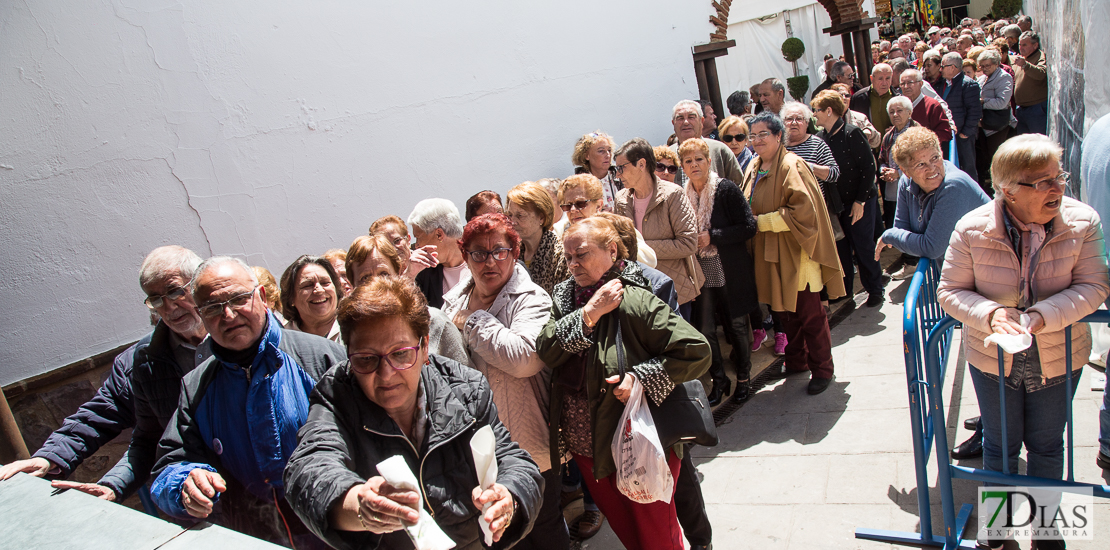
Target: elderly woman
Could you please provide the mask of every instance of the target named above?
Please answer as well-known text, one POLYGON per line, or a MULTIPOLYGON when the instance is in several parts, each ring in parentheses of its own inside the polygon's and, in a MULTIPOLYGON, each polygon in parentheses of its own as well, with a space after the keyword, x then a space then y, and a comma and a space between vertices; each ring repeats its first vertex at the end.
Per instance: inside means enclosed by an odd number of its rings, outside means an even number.
MULTIPOLYGON (((848 109, 845 117, 846 121, 862 130, 869 144, 873 148, 878 148, 881 142, 882 136, 864 113, 848 109)), ((852 95, 851 88, 844 84, 835 84, 828 88, 837 92, 843 99, 845 107, 849 105, 852 95)))
MULTIPOLYGON (((828 145, 821 139, 812 134, 807 133, 808 126, 813 116, 813 111, 803 103, 791 101, 784 104, 781 114, 786 130, 784 146, 791 152, 805 160, 820 184, 828 213, 833 216, 838 215, 843 209, 839 192, 836 183, 840 175, 840 170, 828 145)), ((840 225, 836 222, 834 229, 840 225)))
MULTIPOLYGON (((588 174, 579 174, 568 178, 560 184, 558 200, 561 210, 568 216, 568 226, 573 225, 600 212, 602 190, 600 181, 588 174)), ((645 243, 642 235, 637 229, 636 233, 639 245, 636 260, 653 268, 657 268, 657 258, 653 249, 645 243)), ((675 166, 677 166, 677 156, 675 156, 675 166)), ((671 174, 672 180, 675 174, 671 174)))
MULTIPOLYGON (((536 354, 536 338, 550 317, 551 300, 547 292, 529 277, 528 271, 516 261, 522 252, 523 240, 506 215, 488 214, 472 219, 467 225, 459 245, 467 258, 468 271, 457 286, 444 296, 446 314, 462 333, 471 358, 471 365, 484 375, 490 386, 499 417, 511 436, 537 463, 545 484, 542 506, 535 519, 534 527, 519 547, 565 549, 569 544, 569 534, 560 507, 559 468, 552 468, 547 417, 550 387, 550 372, 536 354)), ((510 206, 515 194, 510 190, 510 206)))
POLYGON ((346 259, 346 252, 341 249, 330 249, 321 256, 331 264, 339 277, 340 285, 345 296, 353 289, 347 277, 345 261, 346 259))
POLYGON ((330 262, 319 256, 301 255, 284 272, 280 280, 283 316, 287 319, 285 328, 317 335, 339 343, 340 331, 336 319, 337 304, 344 295, 338 275, 330 262))
POLYGON ((839 222, 846 237, 836 242, 840 263, 844 273, 844 285, 848 296, 852 296, 855 273, 853 258, 859 266, 861 284, 868 294, 866 306, 875 307, 883 303, 884 297, 881 265, 873 258, 876 236, 878 205, 875 190, 875 159, 867 140, 860 128, 848 123, 844 116, 848 109, 839 94, 828 90, 817 95, 811 102, 817 122, 823 129, 817 136, 827 143, 840 169, 841 176, 837 181, 837 186, 844 209, 839 215, 839 222))
MULTIPOLYGON (((552 464, 557 464, 565 451, 570 453, 584 474, 584 481, 625 548, 650 549, 682 549, 683 543, 673 500, 639 504, 629 499, 617 489, 611 443, 635 379, 642 382, 645 398, 660 404, 677 384, 698 378, 709 366, 710 348, 704 338, 653 293, 634 262, 627 261, 627 250, 613 226, 603 219, 589 218, 567 228, 563 244, 573 278, 556 286, 551 318, 536 341, 541 360, 553 370, 550 409, 552 464), (624 345, 629 374, 621 380, 615 362, 617 345, 624 345), (618 341, 618 326, 624 336, 618 341)), ((678 478, 680 445, 666 452, 672 476, 678 478)))
POLYGON ((663 145, 653 147, 653 151, 656 157, 656 174, 663 180, 671 183, 675 183, 680 163, 677 152, 663 145))
MULTIPOLYGON (((1001 416, 1006 415, 1008 470, 1017 473, 1020 448, 1026 446, 1027 475, 1060 480, 1063 470, 1063 437, 1067 406, 1065 328, 1071 324, 1072 395, 1077 386, 1091 347, 1089 327, 1077 322, 1097 309, 1110 294, 1101 223, 1095 210, 1063 194, 1070 174, 1060 170, 1061 148, 1045 135, 1029 134, 1009 139, 998 150, 990 167, 996 198, 960 219, 953 233, 938 288, 938 299, 944 311, 963 323, 965 351, 979 405, 984 433, 984 469, 1002 471, 1001 416), (1033 344, 1026 350, 1004 357, 1006 411, 1000 408, 998 348, 983 341, 990 334, 1032 334, 1033 344)), ((1063 548, 1063 541, 1039 540, 1039 548, 1063 548)), ((1001 541, 987 541, 990 547, 1001 547, 1001 541)))
POLYGON ((398 548, 413 547, 402 526, 416 522, 423 509, 460 549, 483 549, 479 518, 488 520, 498 547, 511 545, 525 534, 539 507, 541 478, 533 461, 512 439, 507 429, 497 418, 489 385, 481 374, 454 361, 428 353, 429 316, 426 301, 411 279, 385 276, 358 287, 340 308, 339 321, 350 359, 332 369, 319 381, 310 399, 310 411, 284 475, 287 498, 298 515, 312 531, 334 548, 398 548), (471 439, 483 426, 493 428, 498 475, 495 484, 482 491, 471 458, 471 439), (391 486, 375 469, 380 462, 400 455, 420 481, 421 494, 391 486))
MULTIPOLYGON (((358 236, 352 243, 347 253, 350 267, 349 272, 356 282, 356 287, 368 283, 377 278, 396 276, 402 273, 402 266, 398 252, 384 235, 358 236)), ((469 358, 461 334, 448 317, 439 309, 429 306, 430 324, 428 352, 450 358, 463 364, 469 364, 469 358)))
POLYGON ((785 368, 787 373, 811 371, 808 393, 817 394, 827 390, 833 375, 830 332, 827 318, 820 303, 820 291, 826 288, 830 299, 844 295, 843 279, 832 230, 818 183, 804 160, 786 150, 782 144, 784 125, 773 113, 763 113, 750 120, 752 142, 758 157, 746 174, 744 189, 757 221, 758 232, 752 240, 756 286, 760 301, 771 306, 772 311, 784 312, 789 343, 785 351, 785 368))
POLYGON ((413 275, 413 267, 409 268, 405 275, 412 275, 431 306, 439 308, 443 305, 442 296, 457 284, 466 268, 462 255, 457 246, 457 241, 462 235, 464 224, 457 208, 452 201, 441 198, 432 198, 417 202, 407 221, 411 226, 416 249, 425 251, 434 257, 435 263, 413 275))
POLYGON ((534 183, 525 182, 508 191, 505 214, 521 240, 519 254, 519 259, 523 261, 531 280, 540 286, 549 295, 555 285, 568 277, 568 273, 558 237, 553 231, 554 205, 550 196, 544 188, 534 183))
POLYGON ((619 193, 615 213, 632 219, 648 245, 656 253, 658 260, 657 268, 674 281, 683 318, 689 319, 692 303, 704 282, 704 276, 693 256, 697 249, 697 232, 693 210, 681 187, 659 179, 656 173, 656 162, 653 149, 647 141, 641 138, 635 138, 621 146, 616 155, 616 170, 626 188, 619 193))
POLYGON ((883 217, 884 227, 888 229, 893 226, 898 195, 898 182, 902 174, 892 155, 892 150, 895 142, 907 129, 919 126, 917 122, 912 119, 913 106, 910 100, 904 96, 896 96, 887 102, 887 110, 891 125, 887 130, 882 139, 879 155, 879 178, 883 183, 881 190, 883 201, 883 217))
POLYGON ((621 188, 612 164, 613 150, 615 146, 613 139, 608 135, 599 131, 583 135, 575 144, 572 156, 572 162, 575 167, 575 174, 589 174, 598 179, 602 186, 603 192, 601 207, 602 211, 613 211, 617 194, 621 188))
MULTIPOLYGON (((754 156, 754 152, 749 147, 748 133, 749 129, 747 124, 744 120, 737 116, 728 116, 718 126, 718 133, 722 142, 724 142, 736 156, 742 172, 746 169, 748 165, 754 156)), ((657 161, 659 156, 657 152, 657 161)))
POLYGON ((413 250, 410 243, 410 236, 404 220, 394 215, 388 215, 374 221, 371 225, 368 232, 370 235, 381 234, 387 237, 394 246, 399 254, 402 261, 402 268, 401 273, 411 278, 416 277, 423 269, 436 267, 437 263, 434 248, 420 248, 413 250))
POLYGON ((710 371, 713 378, 713 388, 708 398, 712 405, 719 404, 723 396, 729 395, 730 382, 725 372, 717 335, 717 319, 721 320, 732 344, 730 359, 735 367, 737 384, 734 400, 745 401, 749 395, 751 366, 748 315, 759 308, 755 287, 752 259, 746 245, 756 232, 756 223, 742 191, 734 182, 719 177, 710 167, 708 146, 703 139, 693 138, 681 143, 679 153, 688 182, 684 192, 693 207, 698 235, 697 259, 705 276, 705 282, 693 306, 694 324, 710 344, 712 355, 710 371))
POLYGON ((465 210, 465 221, 468 222, 475 217, 489 213, 503 213, 502 199, 498 193, 490 190, 484 190, 472 196, 466 201, 465 210))
MULTIPOLYGON (((978 56, 979 67, 984 74, 977 79, 981 89, 981 99, 983 110, 983 117, 980 122, 980 138, 977 142, 983 150, 975 156, 981 167, 976 171, 980 174, 989 174, 988 166, 996 151, 1010 136, 1012 127, 1016 127, 1017 121, 1009 108, 1014 88, 1013 76, 1001 69, 1001 54, 993 49, 987 49, 978 56), (990 128, 985 126, 997 121, 1005 121, 1003 125, 990 128)), ((989 176, 981 179, 988 195, 992 194, 989 176)))

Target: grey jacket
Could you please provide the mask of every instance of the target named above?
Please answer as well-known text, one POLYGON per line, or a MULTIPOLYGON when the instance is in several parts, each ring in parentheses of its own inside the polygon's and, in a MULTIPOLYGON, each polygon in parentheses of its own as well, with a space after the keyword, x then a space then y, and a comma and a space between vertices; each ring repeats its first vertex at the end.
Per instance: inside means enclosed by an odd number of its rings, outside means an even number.
POLYGON ((470 362, 462 336, 459 331, 450 320, 452 319, 440 309, 429 306, 428 310, 431 318, 429 330, 429 352, 449 358, 465 365, 470 362))
MULTIPOLYGON (((981 76, 977 80, 981 88, 980 96, 982 101, 982 109, 987 110, 1007 110, 1010 114, 1010 127, 1016 127, 1017 121, 1010 109, 1010 101, 1013 94, 1013 77, 999 67, 989 77, 985 75, 981 76)), ((989 136, 994 134, 1001 130, 989 130, 983 128, 984 133, 989 136)))
MULTIPOLYGON (((550 371, 536 353, 535 342, 550 316, 552 302, 548 294, 531 280, 526 269, 516 262, 512 274, 488 310, 478 310, 471 314, 462 331, 472 366, 484 375, 489 383, 501 422, 505 425, 514 441, 530 454, 542 473, 551 469, 547 412, 550 390, 550 371)), ((470 271, 465 271, 458 285, 444 296, 444 313, 451 318, 469 305, 467 297, 474 284, 470 271)))

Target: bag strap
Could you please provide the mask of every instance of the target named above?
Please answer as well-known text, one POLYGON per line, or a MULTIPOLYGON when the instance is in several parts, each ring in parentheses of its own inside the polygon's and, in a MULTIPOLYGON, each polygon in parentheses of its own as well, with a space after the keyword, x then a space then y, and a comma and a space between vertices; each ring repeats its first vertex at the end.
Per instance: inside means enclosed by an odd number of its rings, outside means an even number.
POLYGON ((620 320, 618 316, 616 334, 616 347, 618 366, 620 378, 618 384, 623 381, 626 371, 626 363, 624 346, 620 320))

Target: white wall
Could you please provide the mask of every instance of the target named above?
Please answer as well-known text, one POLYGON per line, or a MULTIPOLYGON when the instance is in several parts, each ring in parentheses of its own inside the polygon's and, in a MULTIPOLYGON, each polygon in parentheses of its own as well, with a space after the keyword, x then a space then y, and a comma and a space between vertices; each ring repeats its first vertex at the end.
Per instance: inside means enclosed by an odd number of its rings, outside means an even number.
POLYGON ((175 242, 203 254, 238 254, 279 274, 298 254, 346 246, 377 217, 391 213, 406 217, 415 201, 440 195, 459 202, 485 187, 502 192, 523 180, 570 174, 570 150, 578 135, 601 128, 621 141, 638 135, 657 143, 670 134, 670 107, 680 99, 697 95, 690 48, 709 39, 709 0, 649 0, 530 2, 392 2, 322 1, 317 2, 116 0, 28 0, 0 5, 0 205, 3 251, 0 257, 0 300, 5 312, 0 330, 0 385, 12 383, 136 338, 149 329, 136 274, 140 261, 151 248, 175 242))

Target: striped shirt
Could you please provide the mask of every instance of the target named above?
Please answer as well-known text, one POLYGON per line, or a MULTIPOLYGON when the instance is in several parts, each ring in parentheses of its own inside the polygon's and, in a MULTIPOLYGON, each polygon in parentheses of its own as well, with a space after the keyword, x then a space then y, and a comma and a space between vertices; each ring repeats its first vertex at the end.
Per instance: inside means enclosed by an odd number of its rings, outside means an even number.
POLYGON ((787 150, 797 155, 811 165, 827 166, 830 170, 828 178, 824 179, 818 178, 819 182, 836 182, 840 174, 839 168, 829 146, 821 139, 813 135, 809 135, 805 141, 793 146, 787 145, 787 150))

